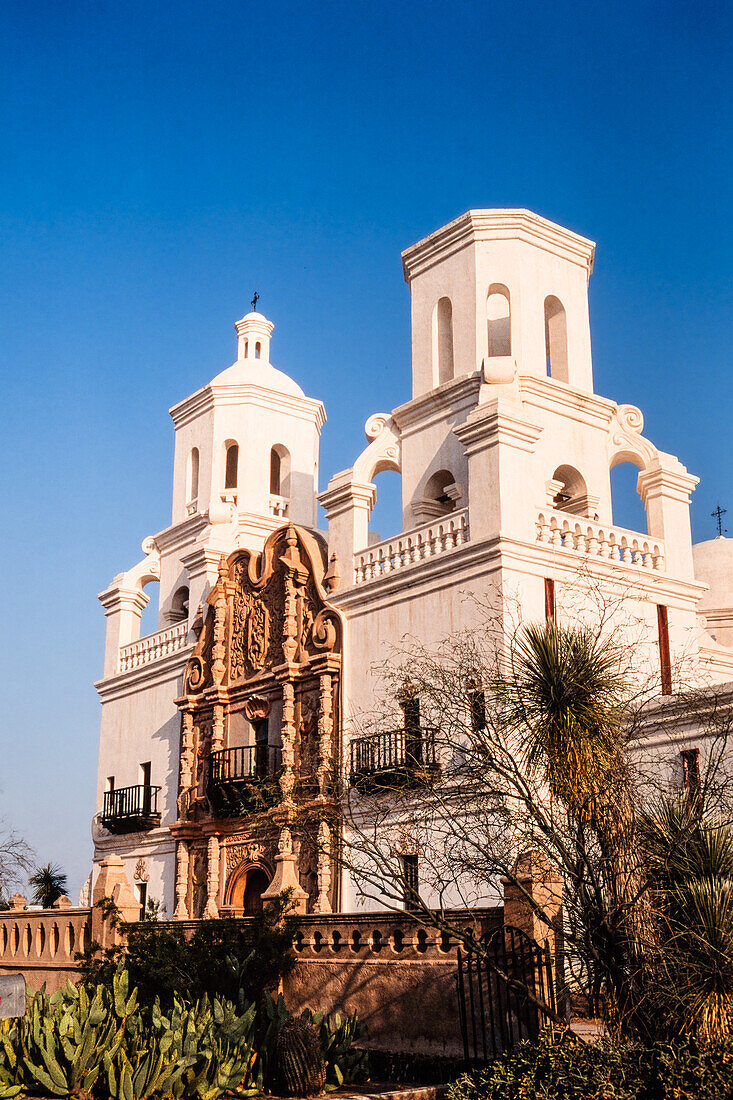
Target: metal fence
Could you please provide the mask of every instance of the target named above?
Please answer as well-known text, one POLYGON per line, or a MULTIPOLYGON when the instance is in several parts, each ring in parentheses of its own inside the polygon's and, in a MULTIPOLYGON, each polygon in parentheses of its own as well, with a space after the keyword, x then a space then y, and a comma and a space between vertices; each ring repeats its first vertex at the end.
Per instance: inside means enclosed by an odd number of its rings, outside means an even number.
POLYGON ((556 1017, 557 1012, 551 950, 547 943, 539 944, 518 927, 505 926, 496 930, 476 948, 457 949, 457 985, 459 1016, 466 1065, 482 1065, 524 1039, 535 1039, 543 1025, 556 1017))

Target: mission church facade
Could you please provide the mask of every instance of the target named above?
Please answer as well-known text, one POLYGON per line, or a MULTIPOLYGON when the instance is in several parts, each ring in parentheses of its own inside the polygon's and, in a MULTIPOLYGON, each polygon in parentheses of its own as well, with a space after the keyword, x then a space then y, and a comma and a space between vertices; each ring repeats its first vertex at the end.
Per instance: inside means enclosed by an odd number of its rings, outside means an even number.
MULTIPOLYGON (((490 598, 508 622, 518 611, 524 621, 571 617, 581 574, 627 609, 642 637, 640 653, 661 700, 674 695, 683 659, 701 686, 733 682, 733 540, 721 538, 692 547, 689 502, 697 481, 674 456, 660 451, 644 436, 641 411, 594 394, 587 293, 594 243, 527 211, 473 210, 405 251, 402 262, 412 301, 412 398, 391 412, 369 417, 363 453, 318 494, 319 439, 326 409, 270 362, 272 323, 256 311, 237 322, 237 361, 171 410, 175 431, 172 520, 168 527, 143 542, 143 558, 99 595, 107 620, 96 816, 93 822, 94 878, 104 857, 117 853, 142 905, 154 896, 176 920, 248 912, 290 886, 302 910, 349 912, 360 906, 357 888, 332 857, 340 842, 338 786, 407 762, 404 731, 362 733, 359 723, 375 695, 374 665, 407 634, 429 644, 475 624, 475 601, 490 598), (610 471, 619 462, 635 463, 648 531, 635 533, 613 524, 610 471), (402 533, 377 543, 368 529, 378 475, 388 469, 402 475, 402 533), (158 585, 158 631, 140 639, 140 621, 153 581, 158 585), (327 531, 317 530, 317 501, 325 509, 327 531)), ((429 733, 405 709, 402 723, 412 739, 411 758, 430 759, 429 733)))

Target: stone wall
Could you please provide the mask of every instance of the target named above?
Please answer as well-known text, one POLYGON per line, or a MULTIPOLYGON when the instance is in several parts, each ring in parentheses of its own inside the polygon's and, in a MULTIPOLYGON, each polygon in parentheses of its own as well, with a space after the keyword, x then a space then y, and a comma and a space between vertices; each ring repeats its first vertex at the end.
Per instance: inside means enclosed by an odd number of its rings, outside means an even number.
POLYGON ((48 991, 52 993, 64 985, 68 979, 75 980, 78 972, 73 953, 83 950, 91 940, 91 910, 87 908, 72 908, 66 899, 59 899, 66 903, 49 910, 24 910, 25 899, 16 896, 11 903, 15 903, 11 909, 0 913, 0 974, 23 973, 30 990, 36 991, 45 983, 48 991))
MULTIPOLYGON (((367 1030, 365 1045, 386 1050, 458 1057, 462 1055, 456 984, 456 945, 434 930, 421 928, 408 914, 363 914, 304 917, 294 947, 297 962, 285 980, 283 992, 288 1007, 296 1014, 306 1007, 345 1014, 357 1011, 367 1030)), ((465 923, 486 932, 503 924, 503 908, 498 907, 466 913, 465 923)))

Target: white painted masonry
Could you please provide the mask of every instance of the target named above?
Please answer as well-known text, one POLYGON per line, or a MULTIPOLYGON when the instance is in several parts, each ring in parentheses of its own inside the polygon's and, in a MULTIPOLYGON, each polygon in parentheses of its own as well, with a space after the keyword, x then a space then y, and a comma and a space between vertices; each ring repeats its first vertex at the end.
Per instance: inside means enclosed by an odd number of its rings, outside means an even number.
MULTIPOLYGON (((644 436, 642 412, 594 394, 587 291, 595 247, 592 242, 525 210, 475 210, 407 249, 402 262, 412 298, 412 397, 397 408, 367 420, 365 450, 318 495, 318 442, 325 419, 325 408, 269 362, 273 324, 257 312, 237 321, 237 361, 171 410, 176 435, 171 526, 144 541, 142 562, 117 576, 100 597, 107 618, 99 760, 98 811, 110 776, 117 788, 140 783, 140 765, 150 762, 150 783, 159 787, 160 822, 145 831, 113 836, 94 818, 95 867, 109 850, 122 856, 130 883, 142 857, 148 876, 148 896, 160 898, 171 916, 174 906, 175 853, 170 827, 177 819, 180 716, 176 703, 206 596, 216 580, 221 556, 241 547, 260 551, 269 535, 288 521, 313 531, 319 498, 328 519, 328 554, 341 583, 330 597, 344 619, 344 669, 340 736, 345 760, 350 730, 369 707, 376 686, 371 668, 407 633, 429 643, 472 624, 477 613, 468 596, 491 600, 508 618, 543 619, 546 580, 554 581, 558 615, 592 615, 592 607, 579 608, 581 576, 619 603, 614 627, 643 629, 639 673, 659 675, 658 605, 667 609, 673 682, 683 664, 700 684, 733 682, 733 540, 722 538, 692 548, 689 503, 698 479, 644 436), (627 460, 638 466, 638 492, 646 507, 647 531, 627 531, 613 523, 610 470, 627 460), (393 538, 370 544, 369 518, 384 470, 401 473, 403 530, 393 538), (152 582, 160 584, 158 632, 139 640, 140 617, 152 582)), ((352 886, 342 883, 341 910, 358 906, 352 886)))

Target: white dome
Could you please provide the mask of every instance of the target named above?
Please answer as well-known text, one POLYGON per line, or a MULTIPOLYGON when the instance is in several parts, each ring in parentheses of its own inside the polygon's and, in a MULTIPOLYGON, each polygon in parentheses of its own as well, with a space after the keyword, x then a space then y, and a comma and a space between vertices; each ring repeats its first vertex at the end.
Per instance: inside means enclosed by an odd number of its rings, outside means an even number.
POLYGON ((275 368, 268 362, 262 359, 249 358, 236 361, 233 365, 223 371, 212 380, 211 385, 254 385, 271 392, 300 397, 305 397, 303 389, 291 378, 283 372, 275 368))

